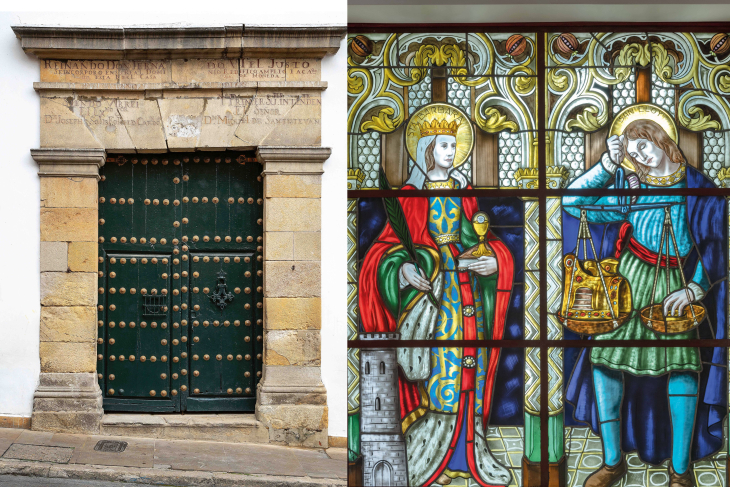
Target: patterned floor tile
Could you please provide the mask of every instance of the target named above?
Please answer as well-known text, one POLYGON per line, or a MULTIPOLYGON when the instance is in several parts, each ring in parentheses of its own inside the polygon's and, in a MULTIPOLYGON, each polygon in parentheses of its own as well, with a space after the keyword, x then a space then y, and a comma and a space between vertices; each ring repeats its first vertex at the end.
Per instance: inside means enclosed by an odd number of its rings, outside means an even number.
POLYGON ((714 469, 695 469, 694 471, 696 482, 698 487, 722 487, 721 480, 716 470, 714 469))
POLYGON ((593 471, 599 468, 603 464, 603 460, 602 455, 594 453, 584 453, 581 457, 580 463, 578 467, 580 469, 587 469, 593 471))
POLYGON ((651 468, 647 470, 647 485, 651 487, 666 486, 669 482, 669 475, 667 469, 657 469, 651 468))
POLYGON ((646 469, 629 469, 625 481, 625 487, 646 487, 646 469))
POLYGON ((503 440, 498 438, 489 438, 488 440, 487 438, 488 447, 492 452, 505 451, 505 446, 503 440))
POLYGON ((509 453, 510 463, 512 467, 517 467, 517 468, 521 467, 523 455, 523 452, 520 450, 519 452, 513 453, 509 453))

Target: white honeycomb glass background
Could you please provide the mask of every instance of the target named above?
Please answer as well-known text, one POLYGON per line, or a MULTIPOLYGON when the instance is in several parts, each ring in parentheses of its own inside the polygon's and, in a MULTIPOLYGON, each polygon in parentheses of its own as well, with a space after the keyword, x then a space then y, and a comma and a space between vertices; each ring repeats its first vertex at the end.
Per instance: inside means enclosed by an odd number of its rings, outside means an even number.
POLYGON ((408 106, 409 116, 413 114, 418 108, 431 102, 432 95, 431 94, 431 76, 426 76, 422 81, 408 88, 408 106))
POLYGON ((652 73, 652 99, 655 104, 658 105, 668 112, 673 116, 675 115, 675 92, 672 88, 671 85, 665 82, 654 73, 652 73))
POLYGON ((378 188, 378 182, 380 163, 380 133, 376 132, 369 132, 358 136, 358 166, 364 173, 363 187, 370 188, 378 188))
POLYGON ((516 134, 507 132, 500 132, 498 140, 499 164, 499 178, 501 187, 517 187, 517 182, 515 178, 515 173, 521 166, 523 159, 523 146, 520 134, 516 134))
POLYGON ((719 187, 722 185, 718 177, 718 171, 727 165, 725 134, 724 132, 708 132, 703 132, 703 172, 719 187))
POLYGON ((574 132, 576 133, 563 134, 561 142, 561 164, 569 170, 569 181, 583 174, 585 166, 585 133, 581 132, 574 132))
POLYGON ((624 108, 635 103, 636 99, 636 80, 635 71, 632 69, 630 76, 624 81, 613 86, 613 114, 615 115, 624 108))

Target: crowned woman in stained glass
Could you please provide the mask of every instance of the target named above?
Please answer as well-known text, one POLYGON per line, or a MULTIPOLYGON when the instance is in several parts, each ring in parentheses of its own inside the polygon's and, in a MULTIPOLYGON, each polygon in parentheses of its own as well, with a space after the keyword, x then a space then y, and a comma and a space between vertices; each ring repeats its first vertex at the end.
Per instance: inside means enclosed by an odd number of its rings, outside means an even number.
MULTIPOLYGON (((459 255, 480 241, 471 220, 479 210, 474 197, 398 197, 403 218, 389 213, 389 222, 365 255, 359 274, 359 311, 364 332, 397 332, 406 340, 443 340, 444 347, 398 349, 400 414, 407 452, 408 483, 412 486, 450 483, 456 477, 466 478, 469 485, 508 485, 511 479, 509 471, 495 460, 487 444, 486 435, 500 351, 496 348, 450 347, 446 340, 502 339, 514 272, 512 256, 506 246, 491 232, 485 233, 490 255, 481 255, 466 267, 459 268, 459 255), (409 251, 408 239, 412 239, 413 255, 409 251)), ((412 116, 406 131, 406 144, 414 164, 402 191, 470 188, 464 176, 454 168, 466 160, 472 148, 473 130, 468 116, 451 105, 437 103, 422 108, 412 116)))
MULTIPOLYGON (((638 197, 627 206, 627 201, 616 196, 572 196, 563 198, 564 211, 577 218, 565 218, 564 241, 569 242, 577 230, 577 219, 584 209, 589 222, 605 224, 603 243, 615 241, 615 247, 606 245, 618 260, 618 273, 629 281, 634 311, 626 322, 594 340, 627 340, 627 347, 596 347, 582 351, 566 389, 566 399, 575 406, 575 419, 588 423, 601 438, 605 463, 584 481, 586 487, 611 486, 627 474, 625 452, 636 451, 643 461, 658 465, 669 458, 670 487, 694 486, 691 463, 715 452, 722 446, 722 422, 727 405, 726 357, 724 348, 707 349, 704 357, 698 347, 662 347, 670 339, 726 338, 726 217, 724 197, 645 194, 638 197), (664 318, 682 316, 688 312, 690 305, 701 303, 707 310, 707 319, 686 331, 669 335, 659 333, 642 323, 639 311, 659 302, 664 318), (633 340, 657 340, 657 347, 639 348, 630 346, 633 340), (673 246, 663 232, 668 218, 671 222, 673 246)), ((688 164, 677 144, 677 131, 671 116, 658 107, 646 104, 627 108, 617 115, 601 161, 570 184, 569 189, 606 188, 613 189, 622 163, 633 170, 622 187, 641 189, 678 188, 712 188, 715 184, 688 164)))

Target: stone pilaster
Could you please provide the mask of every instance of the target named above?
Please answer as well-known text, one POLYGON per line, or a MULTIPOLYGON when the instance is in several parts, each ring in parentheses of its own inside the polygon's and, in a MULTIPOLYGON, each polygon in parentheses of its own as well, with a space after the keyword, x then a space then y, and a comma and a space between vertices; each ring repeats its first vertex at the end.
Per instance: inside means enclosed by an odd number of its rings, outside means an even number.
POLYGON ((326 391, 321 379, 321 179, 324 163, 331 153, 330 148, 289 146, 279 147, 258 147, 257 158, 263 165, 265 202, 264 207, 264 371, 259 387, 255 417, 267 425, 272 442, 315 447, 327 447, 327 430, 328 418, 326 391))
POLYGON ((102 396, 96 380, 96 342, 97 338, 96 305, 98 210, 97 206, 99 169, 105 162, 106 152, 100 149, 35 149, 30 152, 38 164, 41 188, 40 246, 41 288, 40 350, 41 373, 39 385, 34 396, 32 428, 36 430, 75 432, 98 432, 102 414, 102 396))

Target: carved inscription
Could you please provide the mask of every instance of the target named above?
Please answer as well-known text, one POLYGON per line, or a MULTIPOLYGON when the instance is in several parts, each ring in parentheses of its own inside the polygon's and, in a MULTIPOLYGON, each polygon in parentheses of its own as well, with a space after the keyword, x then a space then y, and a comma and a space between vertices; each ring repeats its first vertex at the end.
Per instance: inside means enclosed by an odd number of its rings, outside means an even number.
POLYGON ((119 61, 111 60, 89 60, 67 61, 44 59, 41 62, 41 81, 46 82, 72 82, 95 83, 118 83, 119 61))
POLYGON ((41 60, 41 82, 93 83, 126 85, 168 83, 184 84, 217 83, 236 83, 242 81, 264 82, 269 81, 319 81, 321 77, 321 61, 316 59, 281 59, 261 58, 227 59, 149 60, 41 60))
POLYGON ((294 59, 249 58, 241 60, 241 81, 319 81, 321 76, 321 64, 320 60, 312 59, 294 59))
POLYGON ((169 61, 149 61, 123 60, 119 62, 119 83, 161 83, 170 81, 169 76, 170 71, 169 66, 169 61))
POLYGON ((282 59, 241 59, 241 81, 286 81, 286 61, 282 59))
POLYGON ((43 124, 69 125, 74 124, 82 124, 113 127, 125 125, 130 126, 150 126, 161 125, 160 117, 140 116, 140 100, 103 99, 69 98, 71 99, 53 99, 53 103, 65 105, 69 110, 58 113, 42 113, 41 120, 43 124))
POLYGON ((220 98, 220 102, 225 111, 225 115, 203 115, 202 125, 236 125, 244 124, 267 125, 321 125, 321 97, 308 94, 294 94, 272 93, 264 96, 248 97, 239 97, 233 96, 220 98), (292 112, 297 114, 292 116, 292 112))

